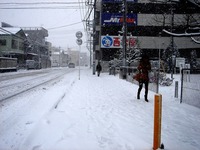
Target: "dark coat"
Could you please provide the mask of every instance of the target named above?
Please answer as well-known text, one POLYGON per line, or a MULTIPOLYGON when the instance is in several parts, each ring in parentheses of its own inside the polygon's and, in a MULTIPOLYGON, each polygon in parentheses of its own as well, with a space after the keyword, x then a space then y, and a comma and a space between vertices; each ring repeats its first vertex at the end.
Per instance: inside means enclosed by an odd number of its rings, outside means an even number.
POLYGON ((100 64, 99 63, 96 67, 96 69, 99 73, 102 69, 102 68, 100 64))
POLYGON ((148 76, 150 69, 151 71, 151 65, 148 59, 141 59, 140 63, 139 64, 137 69, 139 70, 140 76, 140 81, 138 82, 149 82, 149 74, 148 76))

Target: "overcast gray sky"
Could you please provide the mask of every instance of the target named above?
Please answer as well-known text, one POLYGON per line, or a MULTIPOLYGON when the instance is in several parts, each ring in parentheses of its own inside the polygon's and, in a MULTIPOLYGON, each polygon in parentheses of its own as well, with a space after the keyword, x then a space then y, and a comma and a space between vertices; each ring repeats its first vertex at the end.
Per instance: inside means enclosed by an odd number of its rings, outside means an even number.
MULTIPOLYGON (((67 47, 76 49, 79 47, 76 43, 76 38, 75 34, 78 30, 83 32, 83 41, 84 43, 86 38, 84 32, 84 27, 82 22, 84 15, 84 11, 78 8, 85 6, 84 1, 86 0, 0 0, 0 22, 5 22, 14 26, 21 27, 43 27, 48 30, 49 36, 46 40, 53 44, 53 46, 59 46, 62 48, 67 48, 67 47), (52 8, 58 8, 65 7, 65 9, 49 9, 52 8), (6 9, 8 8, 16 8, 14 9, 6 9), (25 7, 27 9, 21 9, 25 7), (80 5, 77 3, 80 2, 80 5), (25 4, 30 3, 32 4, 25 4), (61 2, 66 2, 64 3, 61 2)), ((85 44, 83 44, 81 50, 86 51, 85 44)))

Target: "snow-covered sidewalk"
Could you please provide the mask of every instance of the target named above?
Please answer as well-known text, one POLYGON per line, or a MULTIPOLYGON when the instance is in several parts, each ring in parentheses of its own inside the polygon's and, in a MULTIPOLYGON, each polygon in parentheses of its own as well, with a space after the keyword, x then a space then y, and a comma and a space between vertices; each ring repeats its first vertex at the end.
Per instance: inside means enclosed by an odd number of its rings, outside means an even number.
MULTIPOLYGON (((136 85, 121 79, 117 76, 108 75, 108 73, 102 73, 99 78, 95 75, 92 75, 92 71, 86 68, 81 70, 80 81, 78 78, 78 72, 67 74, 60 84, 55 85, 45 92, 45 96, 42 97, 44 105, 49 105, 48 101, 53 104, 49 110, 37 121, 22 141, 21 141, 16 149, 21 150, 151 150, 153 143, 153 124, 154 102, 154 92, 149 91, 149 103, 146 103, 143 98, 144 92, 143 88, 140 101, 136 99, 136 95, 138 86, 136 85), (52 102, 52 97, 56 100, 52 102)), ((200 109, 186 104, 180 104, 178 99, 174 99, 174 85, 167 87, 160 87, 160 92, 163 96, 162 135, 161 139, 165 146, 166 150, 200 150, 200 109)), ((37 112, 43 112, 41 105, 37 112)), ((6 144, 11 146, 12 142, 6 144)), ((0 149, 4 149, 5 148, 0 146, 0 149)), ((4 140, 0 140, 0 144, 4 140)))

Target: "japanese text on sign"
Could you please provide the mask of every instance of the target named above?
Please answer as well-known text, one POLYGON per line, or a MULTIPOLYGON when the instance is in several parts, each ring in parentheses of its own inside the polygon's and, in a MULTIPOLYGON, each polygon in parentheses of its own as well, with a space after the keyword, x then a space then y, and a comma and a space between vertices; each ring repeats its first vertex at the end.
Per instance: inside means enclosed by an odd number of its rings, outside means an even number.
MULTIPOLYGON (((101 48, 122 48, 122 36, 101 36, 101 48)), ((136 39, 133 37, 131 37, 127 36, 127 40, 126 41, 127 43, 127 47, 134 47, 136 43, 136 39)))

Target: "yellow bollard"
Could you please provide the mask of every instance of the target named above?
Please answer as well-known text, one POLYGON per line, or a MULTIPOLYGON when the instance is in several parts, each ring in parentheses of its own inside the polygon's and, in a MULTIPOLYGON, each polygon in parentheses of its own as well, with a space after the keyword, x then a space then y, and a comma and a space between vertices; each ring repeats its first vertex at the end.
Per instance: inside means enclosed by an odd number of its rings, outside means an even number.
POLYGON ((162 96, 161 94, 157 94, 155 95, 154 104, 154 130, 153 145, 153 150, 155 150, 159 148, 160 148, 161 142, 161 126, 162 110, 162 96))

